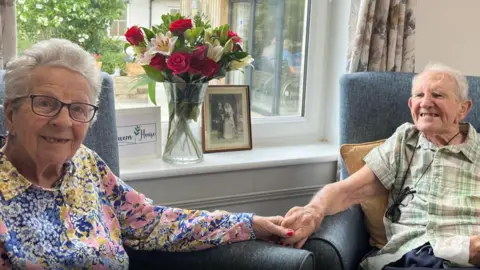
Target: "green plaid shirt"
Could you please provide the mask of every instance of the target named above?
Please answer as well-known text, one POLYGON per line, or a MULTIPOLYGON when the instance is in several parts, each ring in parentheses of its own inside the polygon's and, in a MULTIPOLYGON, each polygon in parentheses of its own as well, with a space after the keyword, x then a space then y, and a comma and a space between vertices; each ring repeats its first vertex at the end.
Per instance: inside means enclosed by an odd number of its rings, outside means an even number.
MULTIPOLYGON (((365 269, 381 269, 386 265, 399 259, 406 253, 429 241, 433 248, 439 240, 457 235, 468 236, 480 234, 480 167, 477 163, 480 159, 480 138, 471 124, 461 124, 461 130, 464 135, 468 132, 466 140, 461 145, 449 145, 439 148, 425 138, 423 134, 419 132, 413 124, 407 123, 399 127, 395 133, 382 145, 372 150, 364 159, 367 165, 375 174, 386 188, 391 191, 393 187, 392 195, 397 198, 410 158, 414 155, 410 168, 407 175, 404 187, 412 187, 416 190, 413 199, 407 197, 400 209, 402 213, 399 222, 393 223, 384 217, 384 221, 388 242, 377 254, 364 260, 361 265, 365 269)), ((393 202, 392 196, 389 196, 389 207, 393 202)))

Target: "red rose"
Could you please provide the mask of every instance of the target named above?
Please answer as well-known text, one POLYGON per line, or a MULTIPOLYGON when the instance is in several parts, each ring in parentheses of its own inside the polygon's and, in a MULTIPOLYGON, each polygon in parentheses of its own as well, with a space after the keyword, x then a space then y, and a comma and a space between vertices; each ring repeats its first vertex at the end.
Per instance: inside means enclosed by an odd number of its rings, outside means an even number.
POLYGON ((188 29, 190 29, 193 27, 191 19, 179 19, 171 23, 170 27, 170 31, 173 33, 179 34, 184 32, 188 29))
POLYGON ((183 52, 178 52, 174 53, 168 58, 167 63, 168 68, 172 70, 175 75, 183 73, 188 71, 190 67, 190 65, 191 55, 187 53, 183 52))
POLYGON ((205 60, 203 60, 196 58, 191 58, 189 70, 188 71, 193 74, 198 75, 198 74, 202 74, 202 71, 204 67, 205 60))
POLYGON ((157 53, 151 60, 149 64, 152 67, 156 69, 161 71, 165 70, 166 66, 165 56, 159 53, 157 53))
POLYGON ((219 71, 220 67, 217 63, 209 58, 205 58, 203 65, 202 74, 207 77, 210 78, 214 77, 215 74, 219 71))
POLYGON ((132 45, 136 46, 143 42, 144 40, 144 36, 142 30, 137 26, 132 26, 125 34, 126 40, 132 45))
POLYGON ((231 38, 234 43, 241 43, 242 41, 242 39, 238 36, 239 35, 231 30, 229 30, 227 34, 228 39, 230 39, 231 38))
POLYGON ((205 58, 207 47, 208 49, 208 47, 204 45, 202 46, 197 46, 191 55, 195 58, 202 60, 205 58))

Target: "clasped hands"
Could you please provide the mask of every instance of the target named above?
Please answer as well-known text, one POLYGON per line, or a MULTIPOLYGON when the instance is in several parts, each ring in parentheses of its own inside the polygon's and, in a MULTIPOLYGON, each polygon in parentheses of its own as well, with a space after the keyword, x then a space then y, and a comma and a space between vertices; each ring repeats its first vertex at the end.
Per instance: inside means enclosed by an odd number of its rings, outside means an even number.
POLYGON ((291 246, 297 248, 301 248, 311 234, 317 230, 324 217, 324 212, 321 207, 312 205, 308 205, 301 207, 295 207, 288 211, 284 217, 280 216, 271 217, 253 216, 253 228, 257 238, 267 241, 279 243, 286 246, 291 246))

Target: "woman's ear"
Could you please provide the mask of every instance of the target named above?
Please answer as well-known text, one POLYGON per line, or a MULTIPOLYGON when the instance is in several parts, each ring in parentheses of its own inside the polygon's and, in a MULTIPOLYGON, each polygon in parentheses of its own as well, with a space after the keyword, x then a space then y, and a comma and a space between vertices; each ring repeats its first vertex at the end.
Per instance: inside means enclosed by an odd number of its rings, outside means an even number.
POLYGON ((4 104, 5 123, 9 134, 11 135, 15 135, 15 131, 13 118, 14 112, 12 103, 10 102, 11 103, 4 104))

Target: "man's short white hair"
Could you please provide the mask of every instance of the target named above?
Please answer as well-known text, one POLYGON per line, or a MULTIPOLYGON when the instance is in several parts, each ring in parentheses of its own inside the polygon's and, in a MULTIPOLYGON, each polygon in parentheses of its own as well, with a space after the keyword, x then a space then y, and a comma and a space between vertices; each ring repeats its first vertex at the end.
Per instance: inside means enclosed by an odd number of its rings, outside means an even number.
POLYGON ((420 74, 418 74, 413 78, 412 85, 415 85, 418 79, 419 75, 426 72, 439 72, 444 73, 450 76, 455 82, 457 86, 457 89, 454 89, 458 100, 463 101, 469 100, 469 88, 467 78, 458 70, 452 68, 444 64, 440 63, 429 63, 420 74))

